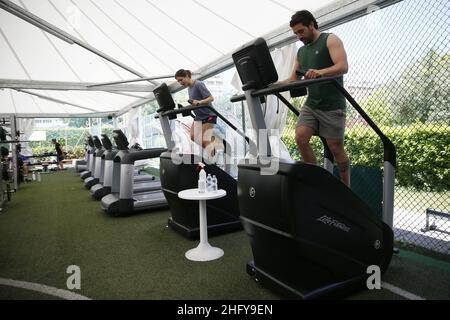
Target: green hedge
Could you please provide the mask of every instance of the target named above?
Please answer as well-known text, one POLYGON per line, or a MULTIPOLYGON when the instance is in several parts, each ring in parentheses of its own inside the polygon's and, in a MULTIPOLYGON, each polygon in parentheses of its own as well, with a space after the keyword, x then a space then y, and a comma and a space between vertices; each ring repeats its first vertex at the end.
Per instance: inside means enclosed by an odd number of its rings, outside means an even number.
MULTIPOLYGON (((65 154, 65 159, 81 159, 85 157, 85 151, 84 147, 81 146, 77 147, 63 147, 63 151, 67 154, 65 154)), ((45 146, 38 146, 36 147, 32 147, 32 151, 34 155, 41 155, 45 153, 55 153, 55 149, 52 145, 51 147, 45 146)))
MULTIPOLYGON (((46 130, 46 137, 47 141, 30 142, 29 145, 31 148, 44 146, 51 147, 53 146, 51 142, 52 139, 56 139, 60 142, 62 146, 75 147, 84 147, 84 142, 89 134, 89 128, 62 128, 60 129, 50 129, 46 130)), ((112 137, 112 132, 113 128, 110 126, 102 126, 102 132, 112 137)))
MULTIPOLYGON (((55 151, 54 146, 51 142, 52 139, 57 139, 63 147, 63 150, 66 154, 66 159, 79 159, 84 158, 85 154, 84 145, 85 140, 89 134, 89 128, 62 128, 60 129, 50 129, 46 130, 46 141, 29 142, 28 145, 31 147, 33 154, 54 153, 55 151)), ((113 129, 111 126, 102 126, 102 133, 104 133, 111 137, 113 129)))
MULTIPOLYGON (((381 129, 393 142, 397 150, 397 171, 396 178, 398 186, 407 187, 412 187, 417 190, 438 191, 450 191, 450 125, 425 125, 419 124, 406 127, 385 127, 381 129)), ((356 126, 346 131, 345 146, 353 165, 383 167, 383 147, 381 142, 374 132, 366 127, 356 126)), ((282 138, 294 159, 299 159, 293 132, 287 131, 282 138)), ((312 146, 318 156, 318 162, 322 161, 323 146, 318 138, 313 138, 312 146)))

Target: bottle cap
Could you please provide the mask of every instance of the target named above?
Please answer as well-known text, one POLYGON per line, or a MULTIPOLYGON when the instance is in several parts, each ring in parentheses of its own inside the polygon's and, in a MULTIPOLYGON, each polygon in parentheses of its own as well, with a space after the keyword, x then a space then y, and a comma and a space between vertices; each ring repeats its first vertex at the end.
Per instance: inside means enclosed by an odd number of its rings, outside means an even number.
POLYGON ((204 163, 200 162, 199 162, 197 166, 197 171, 199 171, 203 169, 204 169, 205 165, 204 163))

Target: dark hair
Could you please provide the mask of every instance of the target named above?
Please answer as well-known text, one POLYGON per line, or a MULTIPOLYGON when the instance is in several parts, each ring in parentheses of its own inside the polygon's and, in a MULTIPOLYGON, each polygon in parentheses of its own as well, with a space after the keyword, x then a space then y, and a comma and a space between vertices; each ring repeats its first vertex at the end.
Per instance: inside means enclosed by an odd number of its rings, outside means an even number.
POLYGON ((58 141, 54 138, 53 137, 52 142, 56 142, 58 141))
POLYGON ((186 76, 190 78, 191 78, 192 74, 190 70, 187 70, 182 69, 178 70, 175 74, 175 78, 180 77, 186 77, 186 76))
POLYGON ((292 27, 297 24, 301 23, 305 26, 309 26, 312 21, 314 24, 315 29, 318 29, 318 25, 316 20, 313 15, 309 11, 305 10, 302 10, 297 12, 291 17, 290 26, 291 27, 292 27))

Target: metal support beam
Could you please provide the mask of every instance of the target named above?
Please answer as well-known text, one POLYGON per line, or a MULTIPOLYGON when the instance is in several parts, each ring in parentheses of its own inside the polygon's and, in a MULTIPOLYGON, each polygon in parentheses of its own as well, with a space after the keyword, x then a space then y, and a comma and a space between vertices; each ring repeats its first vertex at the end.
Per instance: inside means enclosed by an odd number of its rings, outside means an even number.
MULTIPOLYGON (((89 88, 100 86, 107 86, 111 85, 128 83, 144 81, 153 80, 163 79, 174 78, 174 74, 172 74, 170 75, 156 76, 144 78, 140 78, 127 80, 118 81, 101 83, 96 84, 88 85, 89 88)), ((192 75, 197 75, 197 73, 192 73, 192 75)))
POLYGON ((85 82, 70 82, 50 81, 28 80, 4 79, 0 79, 0 88, 21 89, 53 90, 69 90, 92 91, 105 91, 110 92, 114 91, 121 92, 143 92, 147 93, 152 92, 153 86, 149 85, 119 85, 99 86, 95 83, 85 82))
POLYGON ((7 114, 2 114, 1 117, 16 115, 16 118, 90 118, 114 116, 115 115, 115 111, 112 111, 108 112, 101 112, 93 113, 89 112, 83 113, 38 113, 40 114, 32 113, 27 113, 7 114))
POLYGON ((154 100, 154 95, 152 92, 151 94, 144 98, 130 104, 116 113, 117 116, 120 116, 126 113, 132 109, 142 106, 154 100))
POLYGON ((39 98, 58 103, 69 105, 86 110, 88 110, 94 112, 99 112, 99 110, 91 109, 93 108, 86 107, 76 104, 62 100, 50 97, 40 94, 28 91, 29 90, 19 90, 21 89, 15 91, 26 93, 35 96, 39 97, 39 98))

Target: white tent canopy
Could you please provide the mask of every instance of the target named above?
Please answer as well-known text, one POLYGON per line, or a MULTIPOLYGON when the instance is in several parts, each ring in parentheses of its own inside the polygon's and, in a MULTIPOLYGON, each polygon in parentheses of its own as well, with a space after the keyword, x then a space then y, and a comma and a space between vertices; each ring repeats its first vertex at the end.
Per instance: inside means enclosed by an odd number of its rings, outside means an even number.
POLYGON ((277 0, 244 1, 236 0, 221 1, 193 0, 22 0, 0 0, 0 115, 14 114, 20 117, 31 116, 41 117, 48 115, 65 117, 81 115, 92 115, 117 114, 144 103, 151 97, 152 88, 161 81, 173 82, 172 76, 180 67, 200 72, 199 77, 205 77, 212 67, 220 70, 220 62, 225 61, 236 48, 257 37, 269 35, 287 37, 289 19, 296 10, 307 9, 318 14, 318 9, 328 5, 318 17, 324 19, 332 20, 331 15, 337 14, 331 7, 346 10, 345 15, 376 1, 317 0, 311 1, 277 0), (101 83, 168 75, 169 79, 158 79, 114 85, 91 86, 101 83))

